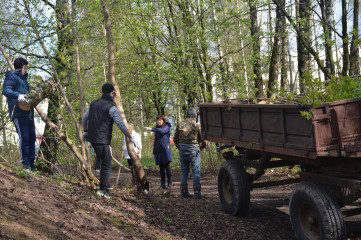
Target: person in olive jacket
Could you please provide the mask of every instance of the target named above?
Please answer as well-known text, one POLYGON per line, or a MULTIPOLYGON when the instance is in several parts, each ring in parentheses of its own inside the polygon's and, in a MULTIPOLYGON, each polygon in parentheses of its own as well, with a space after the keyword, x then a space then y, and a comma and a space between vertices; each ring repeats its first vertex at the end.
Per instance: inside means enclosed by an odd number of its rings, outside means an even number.
POLYGON ((146 128, 146 129, 155 133, 155 137, 153 150, 153 154, 157 165, 159 165, 161 178, 161 184, 158 189, 172 188, 172 174, 170 166, 170 162, 172 161, 172 152, 170 144, 170 132, 171 124, 165 121, 165 115, 158 115, 156 118, 156 128, 146 128), (168 186, 165 185, 165 173, 167 176, 167 180, 168 186))
POLYGON ((24 104, 27 104, 27 99, 26 101, 25 95, 29 90, 28 75, 27 71, 28 67, 28 62, 23 58, 17 58, 14 62, 15 71, 7 71, 5 75, 5 79, 3 85, 3 90, 2 94, 7 97, 8 108, 10 119, 14 122, 19 138, 21 162, 24 168, 30 170, 35 171, 35 149, 36 135, 34 119, 34 111, 32 108, 28 111, 20 109, 18 101, 24 104))

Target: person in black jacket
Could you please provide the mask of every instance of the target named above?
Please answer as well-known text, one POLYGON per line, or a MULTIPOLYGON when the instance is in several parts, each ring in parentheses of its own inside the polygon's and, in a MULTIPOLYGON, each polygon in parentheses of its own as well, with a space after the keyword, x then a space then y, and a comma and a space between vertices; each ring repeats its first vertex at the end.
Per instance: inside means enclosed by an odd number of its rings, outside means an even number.
POLYGON ((87 132, 86 137, 93 147, 97 156, 100 158, 101 164, 99 189, 96 194, 108 198, 112 197, 109 191, 109 183, 108 183, 112 168, 111 160, 112 160, 110 147, 112 136, 113 123, 115 122, 118 127, 130 141, 136 144, 123 121, 122 120, 116 107, 113 102, 113 98, 115 94, 114 88, 112 84, 107 83, 102 86, 102 97, 99 99, 91 102, 90 106, 84 114, 82 118, 82 121, 84 132, 87 132))

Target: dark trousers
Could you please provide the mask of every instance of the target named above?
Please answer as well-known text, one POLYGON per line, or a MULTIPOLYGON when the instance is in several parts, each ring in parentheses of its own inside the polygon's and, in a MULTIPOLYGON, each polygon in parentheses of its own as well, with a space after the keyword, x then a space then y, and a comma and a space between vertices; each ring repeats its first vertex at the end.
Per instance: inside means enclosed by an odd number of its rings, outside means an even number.
POLYGON ((98 155, 95 154, 95 169, 97 170, 101 168, 101 160, 98 156, 98 155))
POLYGON ((35 126, 34 119, 29 117, 20 117, 14 119, 14 123, 18 134, 19 136, 20 151, 21 157, 21 161, 25 168, 35 170, 34 161, 35 163, 35 143, 36 139, 35 126))
POLYGON ((100 190, 104 190, 110 187, 108 181, 109 183, 109 179, 112 169, 112 161, 110 147, 109 145, 101 144, 97 144, 91 143, 98 158, 101 163, 100 172, 100 184, 99 186, 100 190))
POLYGON ((168 184, 172 183, 172 178, 171 174, 172 175, 170 166, 170 162, 166 162, 168 163, 161 163, 159 164, 161 179, 161 185, 165 185, 165 174, 167 175, 168 183, 168 184))

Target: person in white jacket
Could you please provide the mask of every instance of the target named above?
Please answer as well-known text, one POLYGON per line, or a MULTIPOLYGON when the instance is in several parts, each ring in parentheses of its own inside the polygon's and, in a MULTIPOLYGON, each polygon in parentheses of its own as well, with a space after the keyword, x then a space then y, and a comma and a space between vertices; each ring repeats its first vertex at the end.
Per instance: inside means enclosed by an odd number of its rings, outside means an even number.
MULTIPOLYGON (((141 158, 141 152, 142 148, 141 137, 139 133, 138 133, 134 130, 134 126, 133 124, 129 124, 129 128, 130 128, 132 133, 131 134, 136 143, 134 146, 135 153, 141 158)), ((132 166, 132 161, 127 150, 125 136, 124 139, 122 149, 124 152, 124 156, 127 161, 128 161, 128 165, 131 170, 132 174, 132 184, 135 185, 136 185, 135 180, 133 173, 132 166)))

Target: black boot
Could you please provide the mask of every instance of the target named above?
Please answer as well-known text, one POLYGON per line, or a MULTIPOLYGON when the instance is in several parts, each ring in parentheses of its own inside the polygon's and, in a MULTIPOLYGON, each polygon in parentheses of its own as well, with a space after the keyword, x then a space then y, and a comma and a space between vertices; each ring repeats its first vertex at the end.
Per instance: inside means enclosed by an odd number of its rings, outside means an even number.
POLYGON ((167 188, 164 183, 160 183, 162 184, 158 187, 158 190, 162 189, 166 189, 167 188))
POLYGON ((194 196, 192 195, 188 192, 188 185, 181 185, 181 191, 180 198, 188 198, 194 196))
POLYGON ((201 194, 201 186, 195 186, 194 189, 194 193, 193 198, 197 199, 201 199, 205 197, 205 195, 203 194, 201 194))

